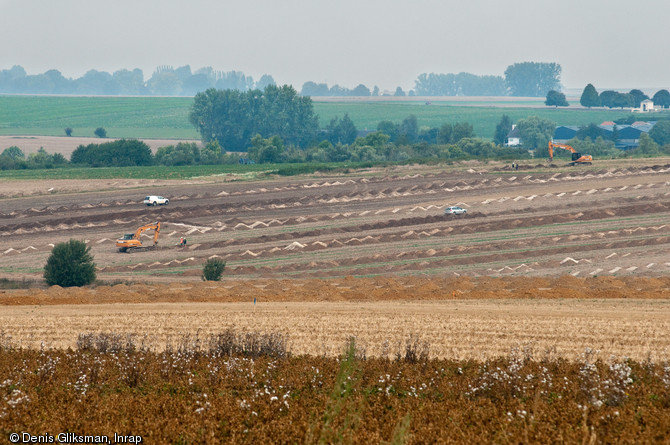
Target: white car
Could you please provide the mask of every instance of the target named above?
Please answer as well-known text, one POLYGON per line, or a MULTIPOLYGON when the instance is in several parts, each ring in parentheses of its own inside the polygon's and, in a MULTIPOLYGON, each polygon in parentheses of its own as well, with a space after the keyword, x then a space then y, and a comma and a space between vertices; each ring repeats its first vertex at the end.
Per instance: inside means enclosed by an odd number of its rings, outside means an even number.
POLYGON ((457 206, 450 206, 445 209, 445 214, 450 215, 458 215, 467 213, 467 210, 461 207, 457 206))
POLYGON ((169 201, 168 199, 161 196, 154 195, 150 195, 145 197, 143 203, 147 205, 147 206, 168 205, 169 201))

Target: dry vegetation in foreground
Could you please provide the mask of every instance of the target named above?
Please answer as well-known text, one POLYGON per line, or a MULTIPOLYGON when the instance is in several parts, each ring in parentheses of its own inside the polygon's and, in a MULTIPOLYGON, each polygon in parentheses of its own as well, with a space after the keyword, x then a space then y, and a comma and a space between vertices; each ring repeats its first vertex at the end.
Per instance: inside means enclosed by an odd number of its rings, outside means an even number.
POLYGON ((505 358, 483 361, 430 360, 425 351, 431 346, 409 336, 385 357, 370 359, 351 337, 338 358, 288 355, 283 334, 254 334, 227 330, 217 335, 182 338, 178 347, 156 352, 143 349, 141 338, 111 334, 81 334, 75 350, 28 350, 13 347, 6 339, 0 351, 0 433, 4 439, 12 432, 26 431, 36 435, 69 431, 79 435, 118 434, 142 435, 145 443, 553 443, 660 443, 670 438, 670 366, 667 362, 633 361, 618 356, 596 361, 588 349, 576 363, 553 357, 550 352, 537 354, 530 350, 514 350, 505 358))

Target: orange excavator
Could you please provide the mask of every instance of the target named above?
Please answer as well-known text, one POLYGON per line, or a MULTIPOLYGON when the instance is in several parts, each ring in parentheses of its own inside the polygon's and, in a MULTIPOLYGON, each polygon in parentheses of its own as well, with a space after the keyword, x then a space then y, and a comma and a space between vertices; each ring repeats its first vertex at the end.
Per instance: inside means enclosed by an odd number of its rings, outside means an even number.
POLYGON ((140 227, 136 230, 134 234, 126 234, 121 238, 116 240, 116 245, 120 252, 126 252, 128 253, 146 250, 150 250, 155 249, 158 242, 158 239, 161 226, 160 221, 152 224, 148 224, 140 227), (140 237, 147 230, 151 230, 151 229, 155 230, 152 246, 143 246, 140 237))
POLYGON ((567 164, 572 166, 577 165, 591 165, 593 159, 591 155, 583 155, 575 150, 572 146, 565 144, 561 144, 555 143, 550 140, 548 145, 549 159, 550 162, 554 162, 553 161, 554 148, 561 148, 570 151, 572 154, 571 161, 567 164))

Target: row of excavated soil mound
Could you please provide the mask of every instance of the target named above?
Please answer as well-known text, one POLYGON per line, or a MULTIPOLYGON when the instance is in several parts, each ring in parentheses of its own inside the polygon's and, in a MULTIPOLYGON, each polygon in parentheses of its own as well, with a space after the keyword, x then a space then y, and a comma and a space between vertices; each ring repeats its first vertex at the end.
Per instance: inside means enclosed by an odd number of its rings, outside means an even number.
MULTIPOLYGON (((110 220, 108 214, 101 214, 53 219, 48 220, 9 224, 0 227, 0 234, 6 236, 67 230, 75 230, 108 226, 112 224, 133 224, 146 222, 147 216, 144 211, 136 210, 127 211, 114 213, 114 219, 110 220)), ((238 230, 249 230, 257 228, 263 228, 280 225, 291 225, 300 223, 313 222, 343 218, 369 216, 370 210, 360 212, 336 213, 329 215, 316 215, 287 218, 281 220, 275 219, 268 221, 245 221, 235 218, 217 221, 210 227, 197 229, 202 233, 209 230, 223 231, 238 230)), ((185 218, 212 215, 218 215, 233 210, 221 205, 199 206, 186 209, 175 209, 161 208, 151 214, 152 218, 159 218, 165 222, 169 219, 173 221, 185 218)), ((642 188, 642 184, 635 186, 623 186, 616 189, 611 188, 572 192, 568 194, 564 193, 543 195, 541 198, 554 199, 568 195, 575 196, 582 193, 586 195, 610 191, 642 188)), ((416 206, 408 209, 404 209, 405 213, 439 211, 447 205, 440 205, 416 206)), ((480 203, 484 205, 493 202, 504 202, 511 199, 515 201, 524 200, 530 201, 539 197, 535 195, 530 196, 504 197, 496 199, 488 199, 480 203)), ((377 210, 375 214, 392 212, 396 213, 401 212, 401 207, 377 210)), ((667 184, 649 184, 644 187, 663 187, 667 184)), ((304 197, 298 200, 304 206, 304 197)), ((459 205, 470 207, 464 203, 455 203, 459 205)), ((35 209, 29 209, 28 214, 35 209)), ((515 209, 507 212, 515 212, 515 209)), ((291 202, 296 200, 291 198, 291 202)))
MULTIPOLYGON (((425 184, 391 188, 351 194, 347 192, 318 195, 311 197, 272 199, 258 202, 265 207, 280 206, 299 206, 337 202, 347 202, 403 196, 419 195, 439 191, 450 192, 485 188, 503 183, 543 183, 555 181, 600 178, 644 173, 664 173, 670 171, 670 165, 641 168, 632 168, 589 172, 559 173, 543 177, 538 175, 512 176, 494 179, 477 176, 470 180, 462 179, 456 182, 447 180, 425 184)), ((363 178, 362 179, 286 186, 269 189, 248 190, 235 192, 204 193, 171 197, 172 201, 189 200, 219 196, 250 195, 271 191, 288 191, 303 188, 319 188, 371 182, 383 182, 383 178, 376 181, 363 178)), ((32 208, 22 211, 0 212, 0 219, 47 214, 67 213, 77 210, 135 205, 142 204, 142 201, 134 200, 117 201, 80 204, 56 207, 32 208)), ((213 210, 219 213, 226 210, 218 205, 216 206, 199 206, 190 211, 204 214, 213 210)), ((118 213, 117 218, 129 217, 138 212, 136 211, 118 213)), ((227 209, 227 211, 238 211, 239 207, 227 209)), ((405 179, 390 176, 388 180, 405 179)), ((247 210, 254 210, 253 206, 246 206, 247 210)), ((79 219, 79 223, 88 221, 79 219)), ((169 211, 166 209, 154 209, 159 210, 169 211)))
POLYGON ((605 277, 579 278, 568 275, 552 278, 535 278, 517 277, 495 278, 482 277, 434 278, 413 277, 391 278, 354 278, 323 280, 319 279, 273 280, 247 280, 220 282, 205 282, 156 285, 137 284, 78 288, 64 288, 53 286, 47 289, 5 290, 0 291, 0 305, 38 305, 116 303, 183 302, 246 302, 260 304, 272 301, 383 301, 394 300, 409 301, 461 299, 560 298, 570 299, 613 298, 662 299, 670 298, 670 277, 649 278, 631 277, 605 277))
MULTIPOLYGON (((668 230, 670 226, 660 225, 612 230, 574 235, 557 235, 550 239, 538 238, 504 241, 466 246, 458 246, 424 250, 406 251, 383 256, 378 254, 373 258, 358 256, 356 260, 351 260, 352 264, 364 264, 368 262, 390 261, 401 259, 431 258, 437 256, 460 255, 470 255, 490 251, 507 251, 540 247, 561 246, 563 251, 570 252, 585 250, 582 245, 578 249, 565 245, 571 242, 592 240, 612 242, 617 238, 626 237, 632 235, 659 234, 668 230)), ((229 253, 218 257, 228 260, 239 260, 248 257, 270 257, 280 255, 285 255, 291 251, 308 252, 347 246, 389 243, 408 240, 413 240, 457 233, 449 228, 443 229, 436 228, 429 230, 417 231, 411 230, 407 232, 372 236, 334 239, 325 241, 300 242, 294 241, 285 246, 259 250, 246 250, 240 253, 229 253)), ((146 270, 159 266, 182 265, 182 261, 176 259, 164 263, 140 264, 100 269, 108 271, 141 268, 138 270, 146 270)), ((209 249, 235 244, 231 242, 190 245, 187 250, 209 249)), ((617 241, 619 248, 640 245, 641 240, 625 241, 617 241)), ((285 234, 277 238, 263 237, 263 241, 291 239, 285 234)), ((660 236, 653 239, 649 244, 662 244, 666 236, 660 236)), ((204 263, 204 259, 189 258, 196 264, 204 263)), ((10 249, 3 254, 13 253, 20 253, 16 250, 10 249)), ((479 261, 473 257, 471 261, 479 261)), ((530 255, 527 251, 524 255, 530 255)))

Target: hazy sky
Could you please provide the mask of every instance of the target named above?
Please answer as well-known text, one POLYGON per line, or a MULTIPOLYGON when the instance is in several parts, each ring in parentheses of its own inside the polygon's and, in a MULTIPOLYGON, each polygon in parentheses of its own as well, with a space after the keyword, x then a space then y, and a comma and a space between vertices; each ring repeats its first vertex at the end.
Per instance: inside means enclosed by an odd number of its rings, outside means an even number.
POLYGON ((670 44, 670 0, 349 0, 45 0, 0 0, 0 70, 21 64, 30 75, 57 68, 65 77, 80 77, 89 69, 111 72, 121 69, 141 68, 147 80, 158 66, 190 66, 193 71, 206 65, 222 71, 240 70, 258 80, 262 74, 271 74, 278 84, 290 83, 299 90, 306 80, 353 88, 361 82, 371 88, 377 84, 382 90, 411 89, 418 74, 468 72, 480 75, 503 75, 507 66, 523 61, 556 62, 563 66, 562 85, 581 89, 589 82, 599 88, 670 88, 670 58, 667 51, 670 44))

